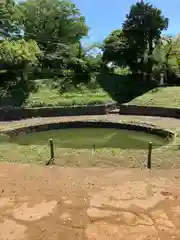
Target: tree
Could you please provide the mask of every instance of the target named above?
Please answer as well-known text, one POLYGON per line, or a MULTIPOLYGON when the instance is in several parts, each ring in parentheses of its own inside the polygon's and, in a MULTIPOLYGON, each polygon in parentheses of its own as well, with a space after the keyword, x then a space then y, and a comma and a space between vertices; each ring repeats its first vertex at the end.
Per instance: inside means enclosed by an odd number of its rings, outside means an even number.
POLYGON ((175 37, 169 36, 163 36, 156 47, 153 52, 153 58, 155 61, 154 69, 156 73, 160 73, 161 72, 165 73, 165 78, 167 82, 172 78, 171 75, 173 75, 174 79, 174 83, 176 82, 177 74, 179 77, 180 73, 179 57, 180 55, 180 37, 179 35, 175 37))
POLYGON ((14 100, 14 105, 21 105, 27 97, 29 93, 34 87, 30 82, 28 78, 28 73, 30 69, 34 65, 38 63, 38 59, 41 54, 41 52, 38 46, 35 41, 31 40, 27 41, 23 40, 11 41, 5 40, 0 43, 0 63, 1 67, 0 76, 1 74, 0 83, 0 87, 5 90, 5 95, 7 95, 14 100))
POLYGON ((66 86, 71 85, 69 84, 74 85, 77 87, 82 84, 87 84, 93 80, 95 81, 96 76, 100 69, 101 59, 101 54, 94 55, 90 52, 93 48, 93 46, 89 46, 88 48, 82 46, 82 44, 78 43, 74 45, 73 46, 70 52, 71 54, 64 62, 64 68, 62 72, 63 73, 64 81, 61 80, 61 85, 66 86))
POLYGON ((20 27, 18 21, 18 10, 17 6, 14 1, 15 0, 4 0, 0 2, 0 37, 3 38, 9 38, 11 39, 16 37, 20 35, 20 27))
POLYGON ((87 46, 85 45, 80 44, 79 47, 77 56, 78 58, 83 60, 86 64, 89 72, 91 76, 91 77, 95 77, 96 74, 100 71, 100 67, 102 60, 102 44, 100 43, 93 43, 87 46))
POLYGON ((76 69, 78 63, 74 59, 76 56, 75 46, 79 46, 80 41, 82 37, 86 36, 88 32, 88 28, 85 23, 85 19, 84 18, 74 4, 65 0, 28 0, 28 1, 21 3, 19 7, 21 14, 20 22, 23 27, 24 35, 25 40, 30 39, 35 40, 40 48, 43 52, 43 56, 40 60, 39 70, 35 74, 45 75, 51 78, 55 76, 60 77, 69 76, 70 71, 66 71, 72 67, 67 65, 73 62, 76 69))
POLYGON ((23 38, 22 40, 12 41, 5 40, 0 43, 0 63, 2 67, 8 69, 14 67, 14 68, 19 67, 21 68, 21 66, 23 67, 26 65, 30 64, 35 63, 38 61, 38 57, 41 53, 41 52, 37 44, 34 40, 25 41, 23 38))
POLYGON ((130 12, 126 17, 126 19, 123 25, 123 32, 128 42, 130 47, 134 50, 133 53, 137 55, 141 60, 141 62, 145 62, 143 61, 145 54, 147 57, 147 72, 151 74, 153 65, 152 58, 153 51, 157 43, 160 38, 161 34, 162 31, 167 29, 168 25, 168 19, 163 16, 161 10, 148 3, 143 2, 145 1, 141 1, 134 4, 131 7, 130 12))
POLYGON ((150 4, 142 1, 132 5, 129 13, 126 17, 126 20, 124 21, 122 30, 120 29, 113 31, 105 40, 104 45, 103 58, 104 62, 112 62, 116 66, 129 67, 132 73, 142 72, 151 74, 153 65, 153 59, 152 57, 153 51, 159 40, 161 35, 162 30, 166 29, 168 25, 168 19, 163 16, 160 9, 155 8, 150 4))
POLYGON ((136 55, 137 49, 135 48, 133 49, 128 40, 125 36, 123 31, 120 28, 119 30, 115 30, 106 38, 104 42, 103 53, 103 57, 102 59, 105 64, 112 63, 112 65, 116 66, 125 67, 130 67, 131 71, 135 72, 142 67, 141 63, 139 61, 137 53, 136 55))
POLYGON ((88 27, 86 26, 84 17, 80 13, 74 4, 64 0, 29 0, 22 3, 19 8, 22 14, 21 20, 24 30, 24 35, 25 39, 34 39, 45 52, 48 53, 52 52, 59 47, 60 49, 62 44, 74 44, 79 41, 82 37, 86 35, 88 31, 88 27))

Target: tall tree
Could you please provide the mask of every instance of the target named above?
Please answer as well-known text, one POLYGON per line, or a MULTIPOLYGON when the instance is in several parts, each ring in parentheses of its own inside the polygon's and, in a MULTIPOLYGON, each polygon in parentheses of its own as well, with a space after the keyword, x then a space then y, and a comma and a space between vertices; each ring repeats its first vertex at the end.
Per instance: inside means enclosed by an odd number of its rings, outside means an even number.
POLYGON ((73 44, 79 41, 82 37, 86 35, 88 31, 88 27, 86 26, 84 17, 80 13, 76 6, 70 2, 63 0, 29 0, 24 2, 20 5, 20 9, 22 13, 21 23, 23 24, 24 28, 24 35, 25 39, 34 39, 39 44, 41 48, 47 52, 51 52, 59 46, 62 46, 68 44, 73 44))
POLYGON ((144 1, 140 1, 135 4, 132 5, 129 13, 126 17, 126 19, 123 25, 123 29, 124 35, 127 39, 131 47, 131 48, 136 49, 136 54, 140 57, 142 62, 146 53, 147 59, 147 70, 150 74, 152 71, 153 64, 152 60, 152 56, 154 48, 160 38, 161 34, 162 31, 167 29, 168 25, 168 19, 163 16, 161 10, 153 6, 152 4, 146 3, 144 1))
POLYGON ((38 44, 40 48, 44 53, 43 57, 40 62, 41 64, 41 69, 45 69, 53 76, 54 74, 60 77, 67 74, 68 64, 71 62, 77 63, 78 60, 73 60, 76 56, 74 52, 74 45, 79 45, 81 38, 87 35, 88 29, 84 18, 74 4, 68 1, 64 0, 28 0, 20 4, 19 9, 21 13, 21 23, 23 27, 24 35, 24 39, 31 39, 35 40, 38 44))

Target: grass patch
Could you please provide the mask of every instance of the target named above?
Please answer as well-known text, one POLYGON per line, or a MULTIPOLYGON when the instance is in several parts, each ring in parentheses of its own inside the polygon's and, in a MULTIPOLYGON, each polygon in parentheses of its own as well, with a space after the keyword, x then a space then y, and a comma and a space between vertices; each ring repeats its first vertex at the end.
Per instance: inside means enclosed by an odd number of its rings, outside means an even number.
MULTIPOLYGON (((58 148, 55 144, 55 163, 57 166, 82 167, 114 167, 137 168, 141 167, 144 168, 147 162, 147 149, 130 149, 108 148, 101 148, 94 151, 92 147, 92 149, 84 149, 58 148)), ((40 164, 45 165, 50 158, 50 153, 48 141, 43 145, 38 145, 34 144, 30 145, 21 145, 14 143, 0 143, 0 162, 23 163, 28 164, 26 163, 40 164), (8 150, 11 149, 11 151, 8 150)), ((176 148, 172 148, 170 145, 170 148, 166 147, 161 147, 157 149, 153 149, 152 162, 152 166, 155 168, 179 168, 180 151, 176 148)))
POLYGON ((30 94, 25 104, 26 107, 43 107, 47 106, 51 107, 56 106, 61 106, 90 105, 101 104, 109 102, 112 102, 112 100, 108 94, 102 89, 100 87, 94 88, 96 89, 91 89, 84 87, 78 89, 74 89, 69 91, 62 94, 60 92, 58 89, 53 88, 49 85, 44 82, 44 83, 41 82, 38 87, 38 90, 35 92, 30 94))
POLYGON ((180 108, 180 87, 158 87, 160 88, 156 88, 138 97, 129 102, 128 104, 132 105, 147 106, 163 107, 174 108, 180 108))

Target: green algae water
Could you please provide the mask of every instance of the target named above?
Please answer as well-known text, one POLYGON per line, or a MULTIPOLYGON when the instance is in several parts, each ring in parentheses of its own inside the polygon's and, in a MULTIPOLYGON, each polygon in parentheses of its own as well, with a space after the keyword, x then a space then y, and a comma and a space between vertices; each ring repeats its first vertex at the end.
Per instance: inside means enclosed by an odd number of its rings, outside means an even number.
POLYGON ((92 149, 94 146, 96 149, 105 148, 133 149, 147 149, 148 143, 150 140, 153 144, 153 148, 157 148, 161 146, 165 145, 169 142, 163 138, 159 137, 155 135, 143 132, 117 129, 107 128, 70 128, 68 129, 64 129, 44 131, 40 132, 26 133, 22 133, 9 139, 8 141, 24 146, 25 145, 36 145, 37 147, 40 145, 47 145, 49 139, 52 138, 54 142, 56 148, 60 148, 83 149, 92 149))

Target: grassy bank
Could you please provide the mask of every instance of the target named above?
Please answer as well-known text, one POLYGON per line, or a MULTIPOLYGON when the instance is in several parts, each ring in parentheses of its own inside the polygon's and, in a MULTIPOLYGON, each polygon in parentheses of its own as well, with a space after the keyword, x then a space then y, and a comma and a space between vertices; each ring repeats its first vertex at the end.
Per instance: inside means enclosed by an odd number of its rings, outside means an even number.
POLYGON ((113 101, 112 100, 108 94, 99 87, 92 89, 84 87, 78 89, 74 89, 67 91, 69 92, 62 93, 57 89, 52 87, 44 82, 38 85, 38 88, 36 92, 30 94, 25 104, 26 107, 32 107, 53 106, 62 106, 83 105, 87 105, 100 104, 105 103, 113 101))
POLYGON ((161 88, 156 88, 134 99, 130 102, 128 104, 144 106, 166 107, 171 108, 180 108, 180 87, 159 87, 161 88))

